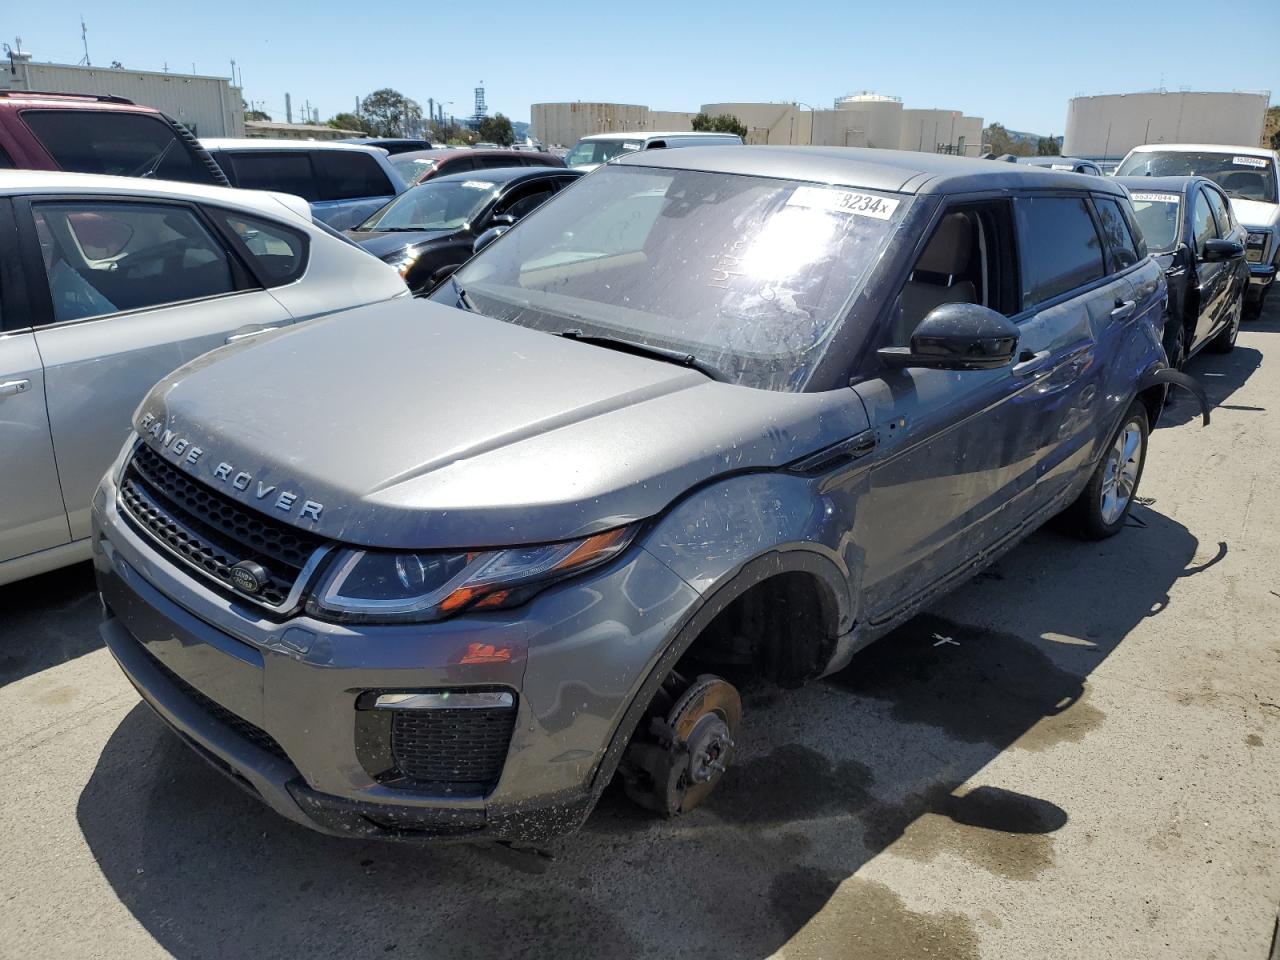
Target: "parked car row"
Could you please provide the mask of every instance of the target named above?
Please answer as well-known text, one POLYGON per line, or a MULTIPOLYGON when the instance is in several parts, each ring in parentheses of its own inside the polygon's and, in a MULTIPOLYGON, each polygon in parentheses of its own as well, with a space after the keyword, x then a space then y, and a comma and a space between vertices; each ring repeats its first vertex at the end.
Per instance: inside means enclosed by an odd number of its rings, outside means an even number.
POLYGON ((0 583, 93 554, 109 649, 146 701, 188 742, 285 817, 343 836, 537 841, 578 827, 615 774, 636 802, 669 817, 702 804, 732 763, 743 733, 740 681, 756 675, 786 685, 830 672, 1057 515, 1084 538, 1120 532, 1137 496, 1150 435, 1180 363, 1200 349, 1233 346, 1250 283, 1250 237, 1223 181, 1205 176, 1120 178, 903 151, 691 145, 660 134, 631 137, 589 174, 507 151, 504 165, 448 171, 455 155, 434 155, 430 174, 409 186, 384 149, 362 145, 208 140, 208 157, 239 189, 46 172, 0 172, 0 235, 8 237, 0 287, 0 447, 21 453, 0 513, 0 583), (309 193, 259 191, 290 171, 309 193))

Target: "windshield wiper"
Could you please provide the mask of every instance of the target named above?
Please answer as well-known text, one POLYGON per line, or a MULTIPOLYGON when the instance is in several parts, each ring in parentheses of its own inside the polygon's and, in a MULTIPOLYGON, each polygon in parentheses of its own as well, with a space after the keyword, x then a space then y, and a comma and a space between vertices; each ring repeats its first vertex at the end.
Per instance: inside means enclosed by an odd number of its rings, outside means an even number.
POLYGON ((611 336, 587 334, 581 329, 575 328, 562 331, 559 336, 577 341, 663 361, 696 370, 713 380, 723 380, 724 376, 719 370, 699 360, 694 356, 683 351, 656 346, 611 336))
POLYGON ((458 282, 455 277, 451 275, 449 279, 452 288, 456 296, 458 305, 471 312, 478 312, 474 304, 465 290, 458 282))
POLYGON ((131 176, 143 178, 149 178, 153 176, 170 151, 178 141, 175 139, 169 142, 152 160, 139 166, 131 176))

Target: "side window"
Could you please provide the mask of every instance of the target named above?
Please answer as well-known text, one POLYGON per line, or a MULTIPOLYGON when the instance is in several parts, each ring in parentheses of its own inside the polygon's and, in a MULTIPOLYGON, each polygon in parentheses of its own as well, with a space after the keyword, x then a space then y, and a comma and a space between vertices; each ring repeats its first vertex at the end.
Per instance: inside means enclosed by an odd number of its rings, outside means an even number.
POLYGON ((1207 196, 1216 221, 1218 226, 1218 233, 1220 237, 1227 237, 1233 229, 1234 224, 1228 205, 1220 193, 1213 189, 1203 188, 1207 196))
POLYGON ((491 157, 480 157, 475 159, 476 168, 481 170, 513 167, 520 165, 518 160, 510 159, 503 157, 489 156, 491 157))
POLYGON ((307 151, 253 152, 228 151, 220 154, 220 165, 229 162, 233 172, 231 176, 236 186, 241 188, 277 191, 297 195, 311 202, 321 199, 317 187, 317 179, 307 151))
POLYGON ((1137 248, 1119 205, 1114 199, 1095 197, 1094 204, 1106 242, 1111 272, 1119 272, 1137 263, 1139 259, 1137 248))
POLYGON ((952 207, 939 220, 898 296, 891 313, 889 337, 894 346, 907 346, 916 328, 934 308, 947 303, 979 303, 1006 315, 1017 313, 1016 265, 1011 212, 1007 201, 993 201, 952 207))
POLYGON ((1022 308, 1027 309, 1089 283, 1104 275, 1102 244, 1085 201, 1077 197, 1027 197, 1018 202, 1023 271, 1022 308))
POLYGON ((373 156, 362 152, 337 150, 325 150, 314 153, 314 161, 321 176, 320 190, 322 200, 344 200, 395 195, 395 188, 386 174, 373 156))
POLYGON ((228 255, 189 207, 89 201, 33 204, 32 211, 42 251, 55 322, 60 322, 216 296, 234 291, 236 286, 228 255))
POLYGON ((168 124, 155 115, 113 111, 76 109, 72 110, 23 110, 19 116, 63 171, 128 176, 149 176, 159 179, 214 184, 213 174, 168 124))
POLYGON ((1204 255, 1206 242, 1217 235, 1216 226, 1206 197, 1203 190, 1197 190, 1195 195, 1193 209, 1193 223, 1194 249, 1197 256, 1204 255))
POLYGON ((257 272, 267 280, 267 286, 277 286, 297 280, 305 270, 307 249, 305 237, 301 233, 278 224, 239 214, 219 211, 217 215, 226 227, 236 235, 244 245, 244 252, 257 268, 257 272))
POLYGON ((554 192, 554 187, 551 181, 547 179, 520 187, 515 190, 497 206, 495 212, 508 214, 518 219, 522 218, 535 209, 551 196, 554 192))
POLYGON ((477 168, 474 158, 462 157, 446 160, 440 167, 438 175, 442 176, 471 171, 477 168))
POLYGON ((0 169, 14 169, 14 164, 11 158, 2 146, 0 149, 0 169))

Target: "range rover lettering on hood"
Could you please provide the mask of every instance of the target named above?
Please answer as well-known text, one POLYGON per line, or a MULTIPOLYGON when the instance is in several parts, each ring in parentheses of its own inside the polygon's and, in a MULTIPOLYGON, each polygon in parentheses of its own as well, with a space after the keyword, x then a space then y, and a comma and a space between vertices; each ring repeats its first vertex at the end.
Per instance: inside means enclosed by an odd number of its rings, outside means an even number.
MULTIPOLYGON (((209 479, 229 485, 238 492, 250 492, 257 501, 265 501, 275 493, 271 506, 290 515, 297 507, 296 518, 319 521, 324 505, 311 499, 301 499, 298 493, 278 489, 277 485, 257 480, 248 472, 236 470, 232 464, 222 461, 207 468, 209 479)), ((163 451, 180 462, 190 465, 213 462, 204 460, 205 450, 170 429, 152 413, 146 413, 139 419, 138 432, 155 440, 163 451)))

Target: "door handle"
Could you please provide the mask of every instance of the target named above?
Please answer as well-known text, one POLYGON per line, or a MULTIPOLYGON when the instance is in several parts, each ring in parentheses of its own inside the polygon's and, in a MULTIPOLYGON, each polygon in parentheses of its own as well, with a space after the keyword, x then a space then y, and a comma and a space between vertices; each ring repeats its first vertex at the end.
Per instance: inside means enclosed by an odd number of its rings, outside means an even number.
POLYGON ((248 332, 228 336, 225 341, 227 344, 255 337, 280 328, 277 326, 271 326, 248 332))
POLYGON ((30 381, 27 379, 23 379, 0 383, 0 399, 7 397, 24 393, 30 388, 30 381))
POLYGON ((1043 350, 1033 354, 1029 351, 1025 351, 1020 355, 1019 360, 1012 368, 1012 375, 1019 377, 1024 377, 1041 371, 1047 364, 1051 354, 1049 350, 1043 350))
POLYGON ((1111 312, 1111 318, 1116 321, 1126 320, 1133 313, 1136 307, 1136 301, 1132 300, 1122 300, 1117 298, 1115 302, 1114 308, 1111 312))

